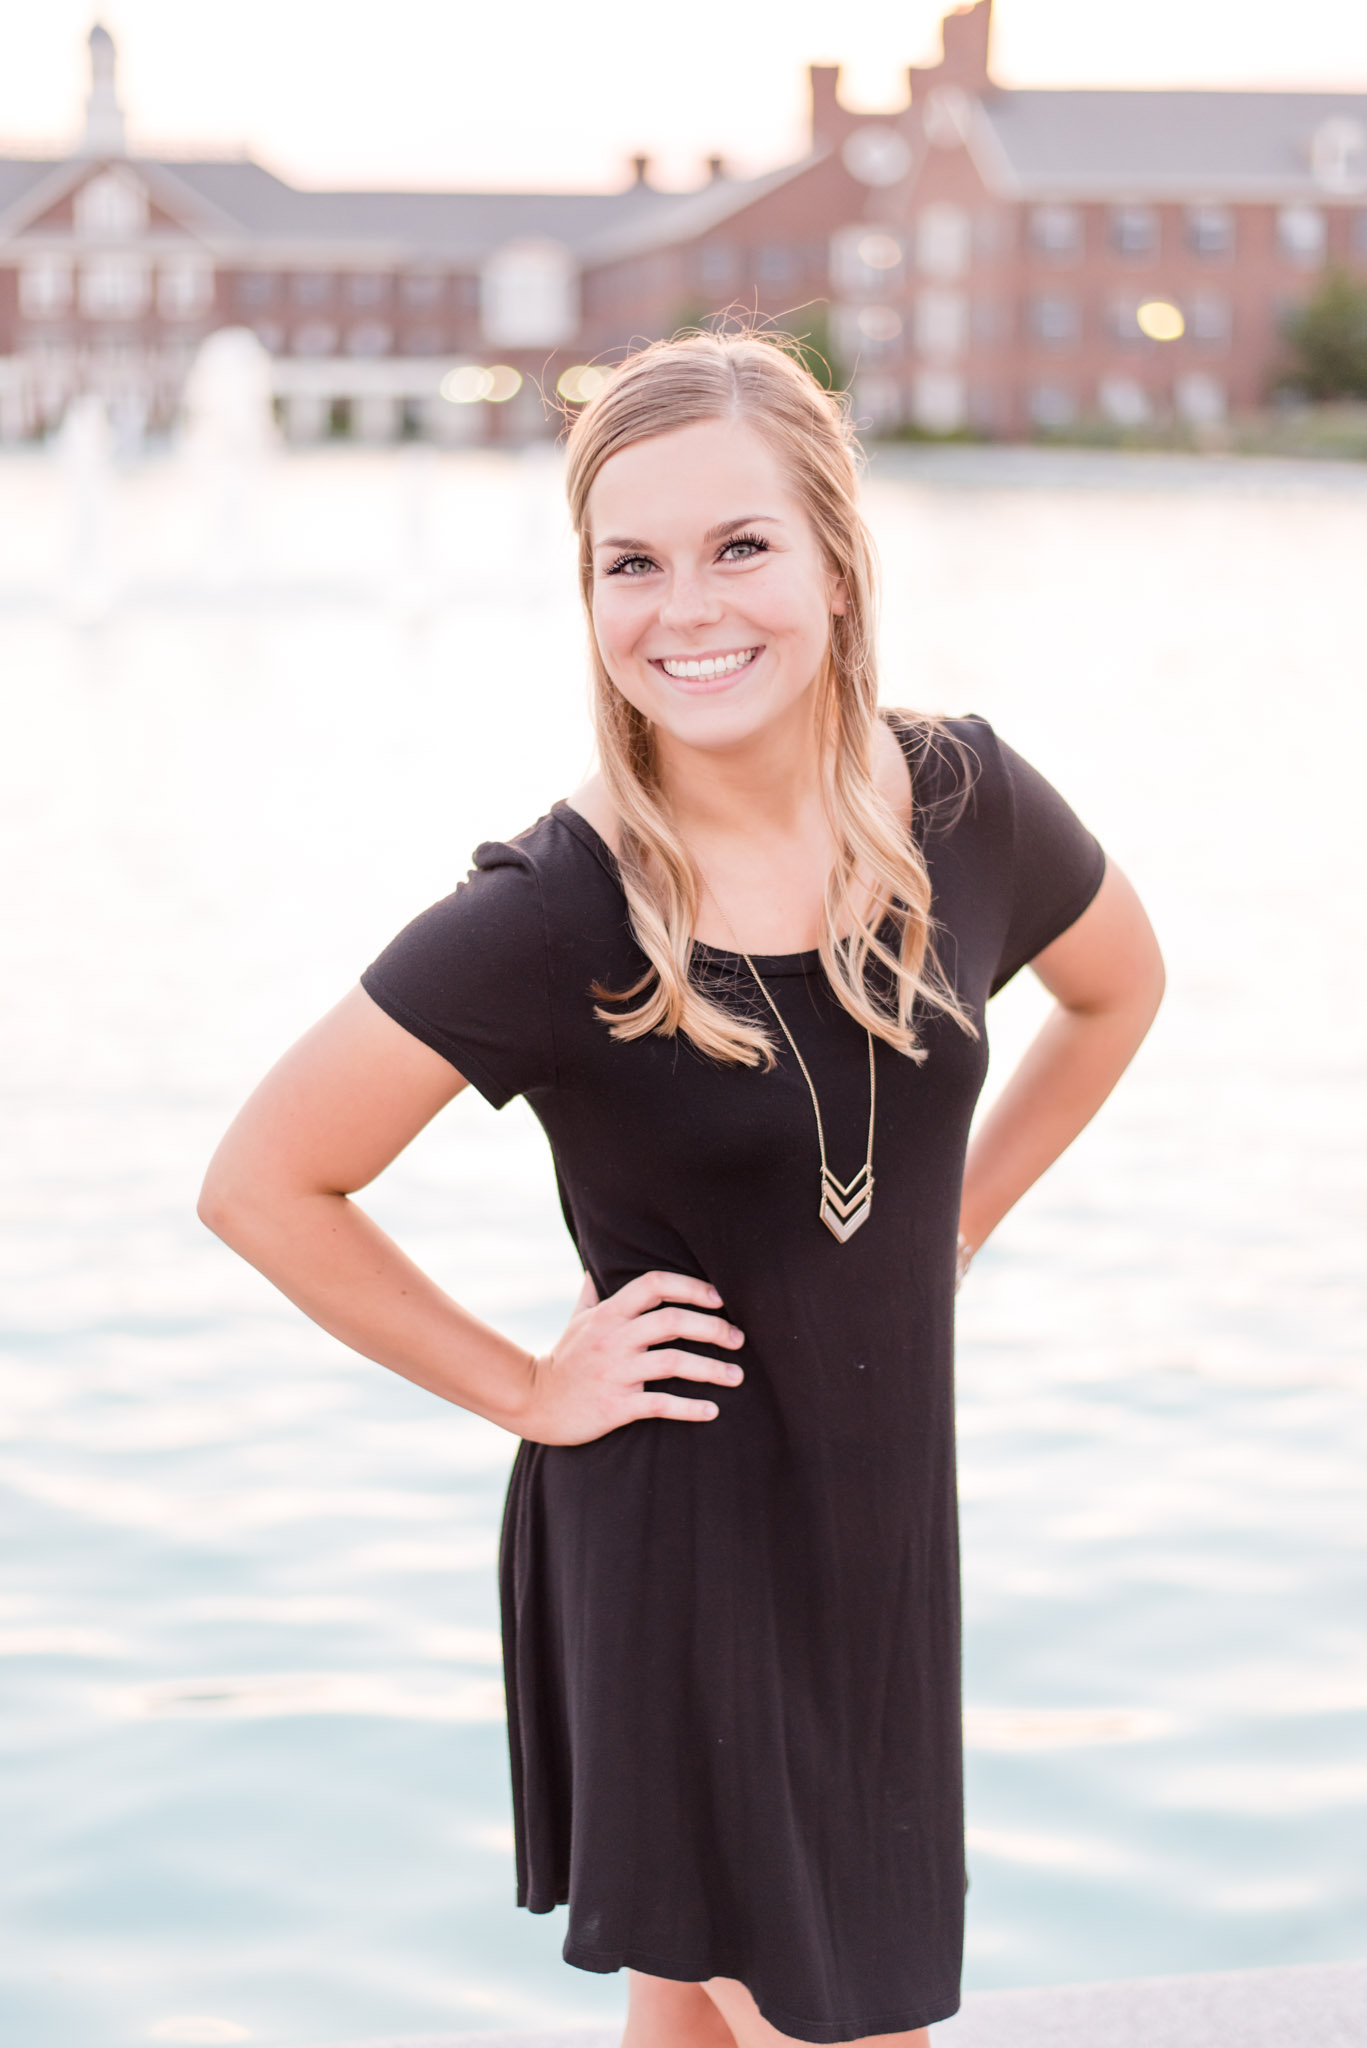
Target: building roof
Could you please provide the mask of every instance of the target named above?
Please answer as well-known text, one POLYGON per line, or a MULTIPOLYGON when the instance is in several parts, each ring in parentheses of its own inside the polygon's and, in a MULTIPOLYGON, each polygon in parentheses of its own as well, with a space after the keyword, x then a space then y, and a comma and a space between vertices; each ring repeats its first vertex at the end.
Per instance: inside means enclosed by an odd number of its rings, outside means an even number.
MULTIPOLYGON (((1367 153, 1367 94, 1213 90, 990 90, 982 97, 976 135, 987 174, 1022 195, 1074 197, 1138 194, 1242 198, 1323 197, 1336 189, 1316 176, 1315 137, 1331 119, 1351 121, 1362 131, 1363 151, 1367 153)), ((1367 154, 1360 191, 1367 197, 1367 154)), ((1337 196, 1351 196, 1351 188, 1339 186, 1337 196)))
MULTIPOLYGON (((607 237, 625 233, 632 242, 645 247, 665 238, 673 217, 714 192, 714 185, 693 193, 662 192, 643 182, 608 193, 361 191, 313 191, 295 188, 250 158, 188 159, 132 157, 129 168, 143 173, 162 199, 212 236, 240 239, 266 254, 273 244, 293 252, 306 244, 325 251, 330 244, 356 261, 369 245, 384 258, 475 267, 498 246, 520 238, 549 238, 564 243, 582 257, 607 237)), ((0 159, 0 218, 48 183, 55 190, 66 171, 77 177, 88 169, 88 158, 0 159)), ((750 186, 721 181, 733 207, 744 202, 750 186)))

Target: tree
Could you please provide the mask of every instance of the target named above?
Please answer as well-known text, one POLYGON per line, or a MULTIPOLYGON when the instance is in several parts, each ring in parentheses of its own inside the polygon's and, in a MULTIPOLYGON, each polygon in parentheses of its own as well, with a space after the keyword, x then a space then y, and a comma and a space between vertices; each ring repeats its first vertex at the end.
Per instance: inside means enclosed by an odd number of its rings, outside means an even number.
POLYGON ((1340 268, 1330 269, 1312 298, 1288 317, 1283 330, 1293 353, 1293 364, 1283 384, 1313 400, 1367 399, 1367 280, 1340 268))

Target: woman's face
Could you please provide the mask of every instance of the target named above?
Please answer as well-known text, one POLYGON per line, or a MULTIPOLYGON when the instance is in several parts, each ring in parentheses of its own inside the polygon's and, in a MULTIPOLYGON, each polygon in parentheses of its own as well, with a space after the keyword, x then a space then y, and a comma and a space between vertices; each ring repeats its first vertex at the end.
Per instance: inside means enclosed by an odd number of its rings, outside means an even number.
POLYGON ((828 644, 831 614, 845 609, 844 589, 824 560, 807 515, 768 444, 744 424, 718 420, 684 427, 635 444, 607 460, 594 480, 587 507, 593 545, 593 624, 602 659, 615 686, 657 728, 688 746, 714 751, 743 743, 794 708, 817 679, 828 644))

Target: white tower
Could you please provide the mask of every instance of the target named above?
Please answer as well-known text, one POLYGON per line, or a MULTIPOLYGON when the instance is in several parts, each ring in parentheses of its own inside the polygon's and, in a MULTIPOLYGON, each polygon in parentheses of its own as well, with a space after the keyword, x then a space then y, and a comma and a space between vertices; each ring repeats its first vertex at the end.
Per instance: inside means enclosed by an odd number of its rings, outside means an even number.
POLYGON ((126 153, 124 116, 118 101, 115 82, 116 52, 112 36, 98 23, 91 29, 88 40, 91 66, 91 84, 86 106, 85 124, 80 146, 81 154, 89 156, 122 155, 126 153))

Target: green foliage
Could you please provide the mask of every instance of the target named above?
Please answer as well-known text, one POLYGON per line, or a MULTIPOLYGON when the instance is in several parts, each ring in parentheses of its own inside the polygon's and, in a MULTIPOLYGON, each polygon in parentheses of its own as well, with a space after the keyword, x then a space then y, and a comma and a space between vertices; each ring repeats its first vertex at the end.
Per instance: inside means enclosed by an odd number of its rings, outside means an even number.
POLYGON ((1367 397, 1367 280, 1340 268, 1330 269, 1313 297, 1289 316, 1283 329, 1294 360, 1283 382, 1285 387, 1318 402, 1367 397))
POLYGON ((843 390, 849 379, 832 352, 827 305, 820 301, 803 307, 791 316, 771 320, 736 305, 709 311, 699 302, 684 302, 666 331, 671 335, 697 330, 724 332, 743 326, 754 326, 762 333, 768 330, 776 341, 786 345, 824 390, 843 390))
POLYGON ((801 310, 791 327, 795 345, 793 352, 821 387, 827 390, 843 390, 849 380, 835 356, 830 337, 829 309, 822 301, 801 310))

